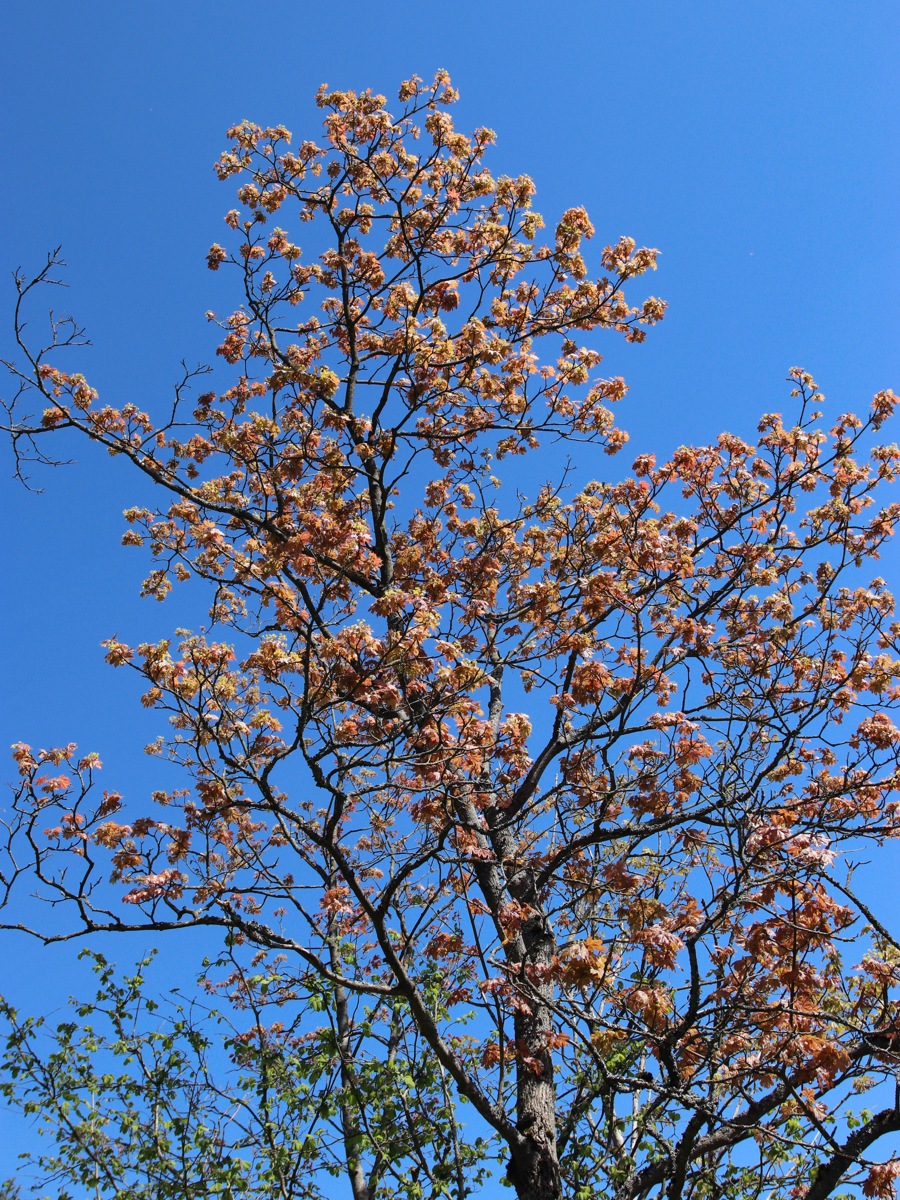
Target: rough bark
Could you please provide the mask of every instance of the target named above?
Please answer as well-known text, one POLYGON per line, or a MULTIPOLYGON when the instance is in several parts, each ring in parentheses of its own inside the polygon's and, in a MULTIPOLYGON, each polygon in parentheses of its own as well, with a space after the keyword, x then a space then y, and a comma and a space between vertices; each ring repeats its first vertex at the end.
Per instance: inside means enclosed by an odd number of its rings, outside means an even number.
POLYGON ((858 1165, 860 1158, 869 1147, 886 1134, 900 1129, 900 1111, 895 1107, 878 1112, 865 1124, 853 1132, 831 1157, 818 1168, 814 1179, 804 1196, 804 1200, 825 1200, 832 1195, 846 1173, 858 1165))
POLYGON ((516 1106, 517 1128, 522 1138, 512 1149, 508 1175, 520 1200, 555 1200, 563 1194, 558 1156, 556 1118, 556 1093, 553 1060, 547 1036, 553 1032, 550 989, 540 981, 540 972, 532 969, 549 965, 553 958, 554 940, 543 914, 531 896, 532 905, 538 910, 521 930, 525 954, 520 966, 523 980, 523 1005, 515 1015, 514 1028, 518 1053, 516 1106))

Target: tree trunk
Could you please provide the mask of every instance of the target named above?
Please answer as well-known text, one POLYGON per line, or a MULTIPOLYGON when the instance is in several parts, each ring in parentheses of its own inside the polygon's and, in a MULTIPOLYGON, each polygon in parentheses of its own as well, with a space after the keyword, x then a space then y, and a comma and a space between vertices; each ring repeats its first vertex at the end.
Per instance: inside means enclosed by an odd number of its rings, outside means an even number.
MULTIPOLYGON (((552 1053, 547 1039, 553 1028, 550 1004, 552 990, 536 972, 528 987, 523 990, 530 1012, 517 1011, 514 1024, 517 1048, 517 1127, 523 1139, 513 1147, 507 1173, 520 1200, 560 1200, 562 1190, 556 1139, 556 1098, 552 1053)), ((529 966, 547 966, 552 960, 553 940, 543 915, 536 915, 521 928, 526 954, 522 967, 525 980, 530 976, 529 966)))
POLYGON ((560 1200, 562 1194, 561 1175, 554 1145, 551 1153, 546 1146, 527 1136, 523 1145, 518 1151, 514 1151, 507 1168, 507 1177, 514 1186, 518 1200, 560 1200))

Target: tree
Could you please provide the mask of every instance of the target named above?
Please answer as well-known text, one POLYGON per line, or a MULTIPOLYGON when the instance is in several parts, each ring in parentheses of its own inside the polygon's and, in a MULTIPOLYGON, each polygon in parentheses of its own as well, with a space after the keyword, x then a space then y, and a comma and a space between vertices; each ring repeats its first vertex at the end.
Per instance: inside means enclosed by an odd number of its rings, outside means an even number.
MULTIPOLYGON (((494 178, 482 163, 493 134, 478 129, 471 139, 454 130, 446 106, 456 97, 445 74, 401 86, 399 117, 379 96, 321 89, 324 144, 294 143, 285 127, 231 129, 220 178, 238 178, 240 207, 226 217, 235 249, 209 250, 209 267, 235 269, 244 285, 217 352, 234 371, 228 386, 191 398, 189 372, 161 421, 132 404, 104 406, 84 376, 56 366, 55 352, 81 339, 74 323, 56 322, 49 346, 26 345, 20 308, 16 395, 6 404, 19 470, 66 430, 123 457, 161 489, 158 509, 130 508, 124 542, 149 546, 155 562, 144 593, 163 599, 177 581, 200 577, 222 639, 180 632, 175 640, 133 647, 111 640, 107 658, 142 678, 145 704, 170 715, 171 732, 151 749, 182 764, 187 787, 155 793, 152 813, 124 812, 117 793, 96 794, 97 756, 20 746, 6 885, 28 881, 75 915, 73 933, 200 927, 276 983, 253 1011, 255 1036, 283 1065, 307 1036, 321 1054, 309 1009, 329 1013, 330 1091, 353 1195, 465 1194, 480 1151, 462 1152, 478 1127, 505 1147, 506 1177, 521 1199, 800 1195, 812 1200, 860 1180, 866 1196, 890 1196, 900 1160, 878 1156, 879 1139, 900 1129, 900 1104, 868 1112, 857 1097, 898 1070, 900 947, 887 925, 853 891, 853 858, 863 848, 897 835, 897 625, 884 581, 865 572, 893 531, 898 505, 875 502, 894 480, 898 447, 871 444, 898 399, 879 392, 866 416, 837 415, 826 432, 822 396, 804 371, 789 373, 795 417, 765 414, 755 445, 728 434, 660 464, 644 453, 627 479, 610 483, 579 479, 579 466, 534 487, 535 452, 553 439, 615 452, 626 443, 609 407, 626 393, 621 378, 599 378, 595 335, 623 334, 631 342, 660 319, 662 301, 625 299, 633 280, 655 266, 656 252, 623 238, 600 254, 604 275, 593 279, 582 244, 594 234, 585 210, 570 208, 547 246, 529 178, 494 178), (384 1080, 423 1139, 383 1152, 398 1106, 385 1113, 384 1080), (289 211, 323 240, 308 260, 274 218, 289 211), (454 1107, 476 1114, 460 1132, 454 1107)), ((19 279, 20 305, 34 286, 53 280, 54 258, 34 280, 19 279)), ((250 967, 223 980, 237 996, 250 967)))
MULTIPOLYGON (((50 1152, 25 1154, 38 1183, 72 1184, 84 1194, 141 1200, 204 1200, 211 1196, 317 1200, 328 1193, 331 1177, 349 1173, 355 1192, 406 1196, 445 1195, 449 1181, 478 1186, 489 1150, 482 1138, 463 1143, 444 1074, 432 1058, 418 1054, 400 1020, 393 1019, 391 1041, 384 1045, 373 1022, 357 1022, 353 1044, 344 1045, 329 995, 320 986, 300 1004, 275 973, 246 971, 231 954, 231 1015, 198 996, 171 995, 159 1003, 147 994, 145 975, 153 956, 138 963, 134 973, 118 975, 101 955, 86 953, 98 978, 96 994, 88 1001, 72 1001, 66 1018, 51 1032, 43 1019, 24 1018, 1 1000, 0 1011, 7 1029, 0 1093, 36 1122, 38 1133, 54 1146, 50 1152), (290 1009, 293 1022, 273 1027, 264 1020, 267 1005, 290 1009), (365 1168, 357 1160, 363 1142, 368 1152, 365 1168), (309 1029, 310 1013, 326 1022, 309 1029)), ((3 1197, 21 1197, 21 1181, 7 1180, 3 1197)))

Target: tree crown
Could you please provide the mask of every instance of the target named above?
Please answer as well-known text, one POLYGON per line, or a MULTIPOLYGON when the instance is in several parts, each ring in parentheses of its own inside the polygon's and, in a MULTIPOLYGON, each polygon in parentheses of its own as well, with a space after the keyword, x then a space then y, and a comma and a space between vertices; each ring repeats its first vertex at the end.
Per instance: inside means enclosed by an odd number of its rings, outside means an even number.
MULTIPOLYGON (((656 252, 622 238, 599 254, 604 275, 591 277, 583 244, 594 232, 584 208, 568 209, 545 244, 529 177, 494 178, 482 163, 492 132, 457 133, 446 109, 456 96, 445 73, 401 86, 399 117, 372 93, 319 91, 326 139, 295 144, 286 128, 237 124, 216 171, 239 182, 229 245, 210 248, 208 266, 238 273, 244 301, 221 325, 220 357, 236 374, 227 387, 193 396, 188 372, 161 422, 132 404, 105 406, 84 377, 59 370, 53 352, 79 339, 75 326, 56 323, 51 346, 28 348, 17 316, 19 390, 6 408, 18 461, 49 460, 45 441, 66 428, 127 457, 166 497, 159 509, 130 508, 125 543, 149 546, 156 562, 143 591, 162 600, 175 582, 197 576, 213 584, 212 617, 223 638, 185 633, 156 644, 107 643, 107 659, 142 676, 145 704, 170 714, 171 733, 151 748, 182 763, 192 786, 155 795, 154 813, 133 815, 114 792, 95 800, 96 756, 16 747, 20 776, 7 879, 36 872, 46 894, 75 906, 83 930, 213 926, 235 951, 277 956, 280 986, 263 1008, 328 1009, 347 1168, 356 1199, 398 1182, 409 1158, 438 1194, 451 1186, 433 1164, 453 1160, 459 1196, 469 1170, 449 1096, 464 1097, 507 1150, 509 1179, 522 1197, 755 1195, 782 1185, 815 1200, 858 1171, 867 1195, 889 1195, 895 1165, 866 1160, 867 1147, 900 1124, 895 1109, 858 1117, 851 1095, 894 1071, 898 944, 838 873, 839 857, 897 833, 897 627, 885 581, 860 575, 891 537, 899 506, 878 504, 877 489, 895 479, 900 451, 870 443, 897 401, 881 391, 864 419, 845 413, 822 428, 823 397, 808 372, 790 371, 795 421, 764 415, 755 445, 725 433, 712 446, 679 448, 664 464, 643 453, 622 482, 536 481, 523 462, 552 438, 618 451, 626 439, 611 415, 625 382, 598 376, 597 332, 640 341, 665 310, 658 298, 629 302, 630 282, 655 266, 656 252), (385 1155, 388 1117, 361 1081, 398 1058, 410 1065, 412 1112, 444 1132, 385 1155), (289 211, 322 241, 310 258, 274 220, 289 211)), ((54 261, 19 293, 52 278, 54 261)))

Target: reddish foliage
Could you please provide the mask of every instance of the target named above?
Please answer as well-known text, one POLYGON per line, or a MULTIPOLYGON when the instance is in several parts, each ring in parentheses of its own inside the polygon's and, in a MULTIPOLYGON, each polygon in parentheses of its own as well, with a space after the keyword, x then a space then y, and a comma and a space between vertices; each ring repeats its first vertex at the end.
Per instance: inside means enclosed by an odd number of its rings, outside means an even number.
MULTIPOLYGON (((897 401, 882 391, 866 415, 820 424, 821 394, 806 371, 790 371, 795 418, 764 415, 755 445, 724 433, 713 446, 682 447, 664 464, 643 453, 623 482, 543 485, 526 501, 500 487, 496 466, 560 436, 617 451, 626 440, 609 407, 626 393, 622 379, 599 377, 595 330, 641 341, 665 305, 625 299, 632 281, 655 266, 655 252, 624 238, 600 253, 603 276, 591 278, 583 245, 594 233, 584 209, 569 209, 544 245, 530 178, 494 178, 482 162, 492 133, 459 134, 445 109, 453 93, 445 76, 404 84, 399 118, 375 95, 320 91, 326 142, 295 145, 286 129, 236 125, 217 172, 240 183, 226 246, 213 245, 208 266, 239 272, 245 305, 223 321, 219 353, 238 378, 159 426, 133 405, 104 407, 82 377, 34 359, 28 381, 46 406, 35 424, 15 416, 12 435, 23 453, 44 430, 71 428, 127 457, 168 495, 161 510, 129 509, 127 544, 149 544, 157 563, 144 589, 162 600, 175 582, 195 575, 214 583, 213 621, 228 632, 132 648, 110 640, 107 659, 140 674, 147 704, 171 715, 169 747, 195 782, 195 795, 161 796, 174 818, 118 824, 90 806, 90 763, 74 764, 74 748, 35 755, 20 745, 19 834, 61 804, 67 813, 39 851, 48 886, 74 899, 107 852, 113 878, 152 929, 207 923, 296 963, 298 988, 307 972, 360 993, 402 996, 427 1049, 509 1146, 520 1195, 582 1164, 593 1136, 599 1172, 614 1164, 587 1124, 621 1150, 620 1097, 645 1096, 628 1119, 632 1166, 615 1176, 618 1196, 637 1197, 668 1180, 726 1170, 732 1148, 757 1137, 760 1179, 803 1180, 810 1139, 845 1081, 894 1066, 893 1047, 865 1036, 896 1021, 897 946, 833 872, 844 849, 897 834, 898 682, 893 601, 881 579, 861 576, 891 535, 900 507, 875 501, 898 472, 898 448, 869 444, 897 401), (289 217, 325 228, 330 245, 310 262, 278 221, 289 217), (474 1052, 447 1037, 457 1006, 479 1011, 474 1052), (82 880, 54 873, 54 855, 82 854, 93 849, 82 880), (876 930, 850 966, 840 947, 876 930), (797 1149, 785 1158, 765 1154, 778 1138, 797 1149), (48 760, 74 777, 38 775, 48 760), (439 979, 444 1009, 428 999, 439 979)), ((869 1169, 864 1194, 891 1195, 894 1162, 869 1169)), ((86 909, 90 925, 122 927, 120 907, 86 909)))

